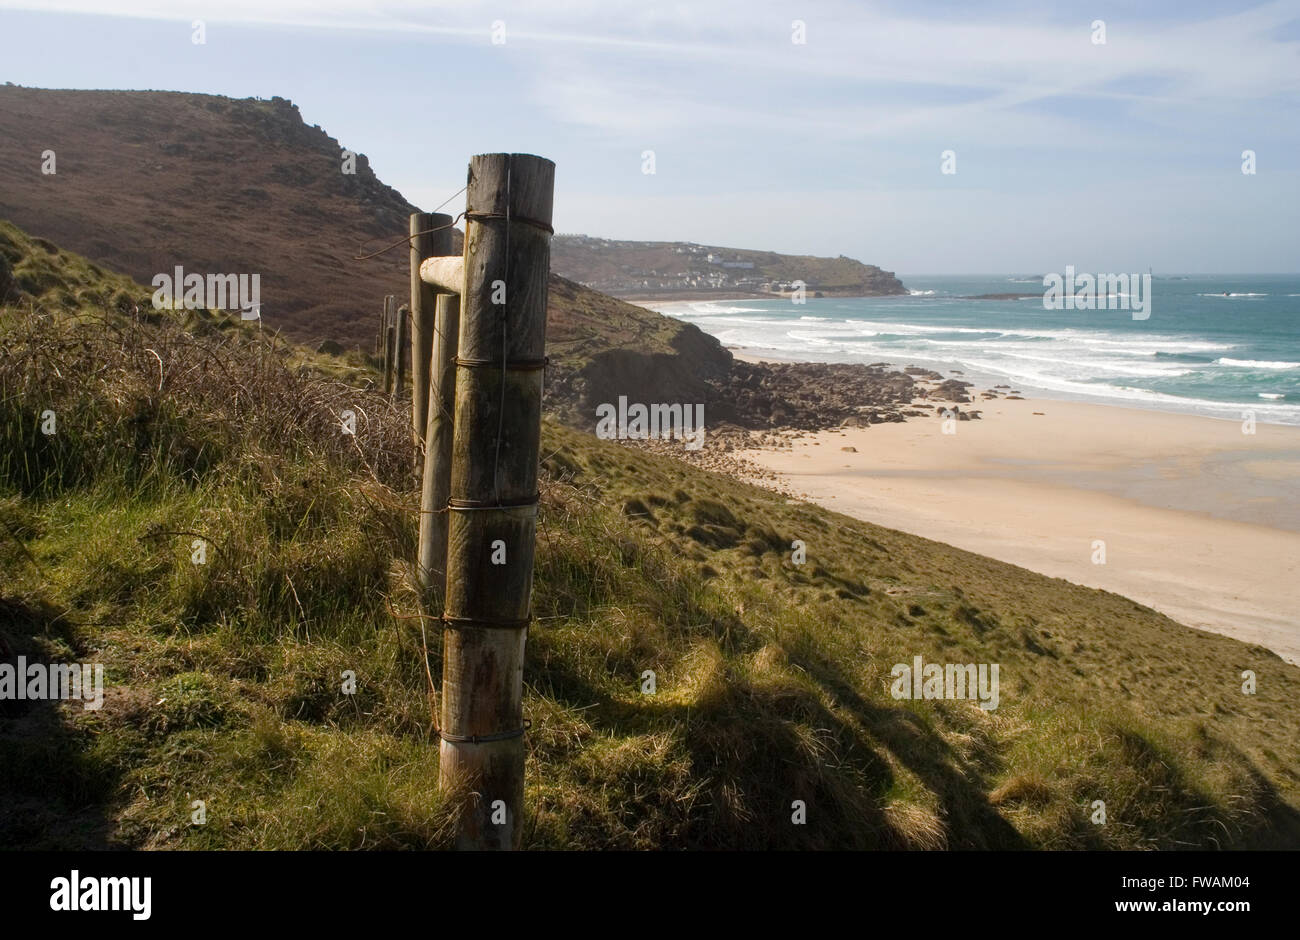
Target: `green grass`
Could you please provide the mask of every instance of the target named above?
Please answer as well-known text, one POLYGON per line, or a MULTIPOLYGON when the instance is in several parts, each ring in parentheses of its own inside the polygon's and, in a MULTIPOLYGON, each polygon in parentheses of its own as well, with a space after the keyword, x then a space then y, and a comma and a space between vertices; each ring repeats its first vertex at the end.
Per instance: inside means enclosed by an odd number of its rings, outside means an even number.
MULTIPOLYGON (((1299 844, 1300 671, 1263 649, 1186 628, 1134 602, 813 507, 547 421, 524 710, 530 721, 523 845, 534 848, 1064 848, 1293 847, 1299 844), (928 661, 1000 663, 1001 707, 988 713, 967 702, 898 701, 889 696, 890 667, 920 654, 928 661), (1244 669, 1258 674, 1258 694, 1240 693, 1244 669), (793 539, 807 543, 807 564, 790 563, 793 539), (807 803, 807 825, 790 823, 794 800, 807 803), (1106 801, 1106 824, 1091 822, 1093 801, 1106 801), (645 671, 655 672, 656 694, 641 694, 645 671)), ((16 654, 105 665, 108 690, 102 711, 66 705, 0 713, 0 845, 11 847, 270 848, 438 848, 450 845, 455 821, 436 790, 437 754, 427 673, 442 674, 438 624, 422 624, 411 568, 417 515, 407 418, 368 388, 367 364, 308 352, 213 317, 142 322, 111 307, 51 303, 52 287, 0 313, 0 639, 16 654), (345 406, 358 411, 358 437, 340 434, 337 417, 345 406), (52 440, 37 428, 44 409, 60 416, 52 440), (205 565, 191 563, 194 538, 210 543, 205 565), (344 671, 356 673, 356 695, 342 694, 344 671), (191 824, 196 799, 206 804, 206 824, 191 824)), ((44 249, 9 231, 24 253, 44 249)))

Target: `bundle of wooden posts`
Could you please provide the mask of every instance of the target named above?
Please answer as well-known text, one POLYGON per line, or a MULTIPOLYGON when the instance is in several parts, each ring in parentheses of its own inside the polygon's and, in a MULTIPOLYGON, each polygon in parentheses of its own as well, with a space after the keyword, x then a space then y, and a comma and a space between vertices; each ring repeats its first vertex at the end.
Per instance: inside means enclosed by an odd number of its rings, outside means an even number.
POLYGON ((451 257, 453 219, 448 215, 417 213, 410 217, 411 295, 409 309, 386 297, 378 341, 383 357, 385 392, 400 400, 403 393, 408 312, 412 427, 422 484, 417 566, 427 601, 442 598, 443 660, 440 722, 440 788, 470 795, 461 819, 462 848, 513 848, 519 844, 524 775, 522 672, 531 596, 538 492, 538 464, 554 169, 552 161, 526 154, 485 154, 471 158, 467 188, 463 256, 451 257))

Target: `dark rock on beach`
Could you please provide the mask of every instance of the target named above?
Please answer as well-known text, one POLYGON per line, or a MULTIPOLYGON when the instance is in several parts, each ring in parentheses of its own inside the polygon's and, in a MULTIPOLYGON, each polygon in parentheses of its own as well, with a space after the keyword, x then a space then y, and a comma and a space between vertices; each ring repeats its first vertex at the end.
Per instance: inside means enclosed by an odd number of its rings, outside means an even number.
POLYGON ((902 372, 888 370, 882 365, 806 363, 749 363, 736 360, 727 379, 715 386, 720 400, 705 407, 715 418, 751 430, 784 426, 805 430, 819 430, 839 426, 863 426, 884 421, 904 420, 899 410, 911 403, 918 391, 912 377, 902 372))
POLYGON ((931 397, 954 402, 965 403, 971 400, 965 389, 972 387, 972 383, 955 379, 949 379, 938 385, 931 393, 931 397))

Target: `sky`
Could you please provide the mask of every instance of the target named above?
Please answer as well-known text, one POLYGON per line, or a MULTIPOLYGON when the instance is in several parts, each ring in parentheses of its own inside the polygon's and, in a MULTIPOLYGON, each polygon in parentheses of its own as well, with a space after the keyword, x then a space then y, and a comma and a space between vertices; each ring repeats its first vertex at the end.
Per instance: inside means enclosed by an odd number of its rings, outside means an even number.
POLYGON ((1255 4, 1186 0, 1076 3, 850 2, 822 0, 666 3, 570 0, 525 3, 424 0, 0 0, 0 82, 55 88, 156 89, 293 100, 304 118, 368 158, 379 178, 428 211, 462 188, 470 155, 501 151, 538 153, 556 162, 555 231, 852 257, 904 274, 1079 271, 1198 273, 1297 272, 1300 262, 1300 0, 1255 4), (1255 174, 1241 172, 1246 150, 1254 151, 1255 174), (194 43, 195 20, 203 21, 204 43, 194 43))

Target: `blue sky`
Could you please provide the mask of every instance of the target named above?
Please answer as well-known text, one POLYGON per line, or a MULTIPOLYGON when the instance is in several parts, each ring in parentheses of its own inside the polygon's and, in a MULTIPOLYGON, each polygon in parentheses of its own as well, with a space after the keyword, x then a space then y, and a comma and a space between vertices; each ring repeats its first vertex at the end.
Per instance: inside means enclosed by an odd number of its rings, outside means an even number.
POLYGON ((904 273, 1091 271, 1280 272, 1300 270, 1300 2, 1065 3, 1044 11, 1039 3, 649 2, 443 3, 402 0, 104 0, 0 0, 1 81, 40 87, 160 89, 293 99, 305 118, 369 158, 379 177, 428 210, 460 188, 471 153, 533 151, 557 162, 555 229, 621 238, 680 240, 856 258, 904 273), (1258 174, 1242 175, 1241 152, 1256 151, 1258 174), (939 172, 944 150, 956 151, 956 174, 939 172), (190 41, 194 19, 205 21, 206 44, 190 41), (792 21, 806 23, 806 44, 792 43, 792 21), (655 174, 641 172, 644 150, 655 151, 655 174), (1092 42, 1096 19, 1105 23, 1106 44, 1092 42), (493 21, 504 22, 505 42, 492 43, 493 21))

